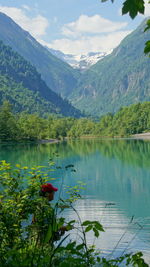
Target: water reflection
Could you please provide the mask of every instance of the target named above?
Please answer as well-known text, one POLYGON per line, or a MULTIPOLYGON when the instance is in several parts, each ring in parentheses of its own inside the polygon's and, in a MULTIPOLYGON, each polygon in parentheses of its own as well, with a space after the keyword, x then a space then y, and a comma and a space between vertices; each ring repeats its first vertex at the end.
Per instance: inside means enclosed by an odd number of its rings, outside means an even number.
POLYGON ((110 159, 114 158, 133 166, 150 168, 150 164, 149 160, 150 154, 150 143, 149 141, 130 139, 98 139, 93 139, 89 140, 83 140, 71 141, 55 144, 43 143, 45 144, 25 143, 10 143, 0 144, 0 159, 6 159, 10 162, 18 162, 23 164, 27 163, 36 164, 44 160, 47 161, 49 157, 51 157, 55 152, 59 152, 59 155, 61 159, 71 158, 75 156, 82 157, 93 154, 98 153, 110 159))
MULTIPOLYGON (((102 224, 106 232, 102 232, 99 239, 96 240, 91 232, 87 235, 89 244, 95 244, 97 248, 99 248, 101 255, 107 257, 108 259, 117 257, 121 256, 125 253, 136 252, 142 250, 145 260, 150 264, 150 259, 149 255, 150 249, 150 242, 149 244, 150 236, 150 218, 145 219, 143 218, 127 218, 125 213, 119 205, 109 205, 110 203, 99 200, 87 198, 83 200, 79 200, 75 207, 79 212, 82 221, 87 220, 99 220, 102 224)), ((69 211, 65 211, 64 216, 69 219, 67 221, 77 218, 76 214, 71 210, 69 211)), ((75 231, 71 234, 75 236, 74 237, 78 236, 78 232, 75 231)))
MULTIPOLYGON (((119 254, 126 249, 126 252, 133 250, 133 251, 142 250, 150 262, 150 231, 150 220, 149 216, 150 198, 150 175, 149 177, 150 164, 149 160, 150 156, 150 142, 141 140, 84 140, 72 141, 56 144, 12 144, 0 146, 0 159, 4 159, 12 163, 18 163, 29 166, 38 165, 47 165, 51 157, 56 161, 57 166, 62 166, 62 170, 56 170, 52 177, 60 177, 56 182, 60 188, 63 176, 63 184, 72 186, 76 184, 79 179, 87 184, 82 194, 85 196, 85 200, 81 200, 76 207, 80 213, 82 219, 100 220, 106 229, 106 233, 102 234, 98 247, 105 253, 111 252, 126 230, 126 233, 121 240, 115 252, 119 254), (77 172, 66 171, 65 166, 69 164, 74 164, 77 172), (133 215, 135 224, 128 226, 133 215), (55 157, 55 152, 59 152, 59 157, 55 157), (140 224, 143 228, 139 230, 140 224)), ((75 215, 70 211, 65 215, 69 218, 75 215)), ((66 197, 64 191, 62 191, 62 197, 66 197)))

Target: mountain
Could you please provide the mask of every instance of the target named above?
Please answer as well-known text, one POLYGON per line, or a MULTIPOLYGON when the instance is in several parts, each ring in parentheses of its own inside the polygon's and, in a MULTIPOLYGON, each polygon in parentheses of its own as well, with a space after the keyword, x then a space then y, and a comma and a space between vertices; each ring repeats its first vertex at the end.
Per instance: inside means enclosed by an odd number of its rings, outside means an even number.
POLYGON ((107 52, 92 52, 85 54, 78 55, 66 54, 62 53, 61 51, 48 48, 49 51, 55 56, 66 62, 70 65, 75 69, 79 69, 80 71, 84 71, 88 69, 88 68, 94 64, 98 63, 96 62, 102 59, 107 55, 111 53, 111 51, 107 52))
POLYGON ((41 115, 48 113, 54 113, 61 114, 66 116, 70 116, 79 117, 81 113, 69 104, 68 100, 64 100, 49 88, 46 84, 41 78, 41 75, 37 72, 35 67, 33 66, 22 57, 18 53, 13 51, 10 47, 5 45, 1 40, 0 42, 0 104, 6 99, 13 103, 15 111, 26 111, 32 113, 37 112, 41 115))
POLYGON ((24 30, 19 26, 10 18, 6 15, 0 12, 0 38, 5 44, 10 46, 17 52, 33 65, 41 75, 42 78, 52 90, 64 97, 68 96, 71 92, 72 89, 76 87, 76 84, 80 74, 79 71, 73 69, 70 65, 59 59, 53 55, 44 47, 33 38, 28 32, 24 30))
MULTIPOLYGON (((30 34, 19 27, 14 21, 4 14, 0 12, 0 39, 6 44, 11 46, 15 51, 21 55, 36 68, 41 75, 39 84, 41 84, 40 88, 31 88, 31 81, 28 76, 29 87, 28 83, 22 84, 22 86, 30 90, 30 94, 34 89, 44 100, 42 101, 50 101, 55 105, 54 109, 59 106, 59 112, 65 114, 70 114, 69 108, 63 106, 61 97, 57 102, 56 100, 58 96, 55 95, 55 101, 50 100, 54 97, 47 96, 48 92, 52 94, 52 90, 70 101, 77 108, 93 116, 100 116, 109 112, 115 113, 122 106, 128 105, 139 102, 148 101, 150 100, 150 77, 149 73, 150 65, 150 59, 143 54, 144 46, 146 41, 150 39, 150 32, 148 31, 144 33, 145 21, 133 32, 125 38, 117 48, 113 50, 113 52, 100 60, 86 71, 81 72, 73 68, 63 61, 48 51, 48 49, 37 42, 30 34)), ((84 65, 85 61, 85 55, 77 59, 84 65)), ((88 58, 97 57, 93 54, 88 56, 88 58)), ((59 57, 65 57, 58 51, 55 52, 59 53, 59 57)), ((18 78, 20 82, 23 77, 23 71, 22 76, 18 78)), ((14 80, 12 76, 13 81, 18 84, 18 80, 14 80)), ((76 110, 70 112, 73 114, 77 112, 76 110)), ((33 82, 34 86, 37 82, 33 82)))
POLYGON ((150 31, 144 32, 145 24, 145 20, 138 28, 125 38, 117 48, 113 50, 111 54, 105 57, 90 68, 90 69, 83 73, 81 78, 77 86, 72 94, 69 98, 74 106, 91 114, 96 115, 101 115, 110 112, 114 113, 116 111, 122 106, 128 105, 134 103, 146 101, 150 101, 150 59, 144 54, 144 50, 145 42, 150 39, 150 31))

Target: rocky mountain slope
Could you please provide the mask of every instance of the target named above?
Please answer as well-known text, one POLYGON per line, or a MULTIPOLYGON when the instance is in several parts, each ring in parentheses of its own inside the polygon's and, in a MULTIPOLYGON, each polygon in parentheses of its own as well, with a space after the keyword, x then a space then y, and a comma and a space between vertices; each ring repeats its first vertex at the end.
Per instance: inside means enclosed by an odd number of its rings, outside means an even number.
MULTIPOLYGON (((106 56, 91 67, 87 71, 81 72, 73 68, 63 61, 58 58, 48 51, 48 49, 39 44, 30 34, 22 29, 8 17, 2 13, 0 13, 0 39, 6 44, 8 44, 16 51, 32 64, 39 72, 42 78, 51 89, 69 100, 77 108, 93 116, 100 116, 109 112, 113 113, 123 106, 138 102, 149 101, 150 99, 150 77, 149 73, 150 67, 150 59, 143 54, 144 46, 146 41, 150 39, 150 30, 144 33, 145 23, 144 21, 138 28, 125 38, 117 48, 110 54, 106 56)), ((84 67, 85 57, 81 58, 78 58, 79 62, 82 58, 84 67)), ((61 53, 60 57, 64 57, 61 53)), ((91 55, 93 58, 95 55, 91 55)))
POLYGON ((83 73, 78 85, 75 89, 70 98, 70 99, 75 106, 91 114, 96 115, 101 115, 110 112, 115 112, 122 106, 128 105, 134 103, 146 101, 150 101, 150 60, 148 56, 144 55, 144 50, 145 42, 150 39, 150 30, 144 33, 145 23, 144 21, 139 27, 124 39, 121 43, 112 53, 101 60, 94 65, 87 71, 83 73))

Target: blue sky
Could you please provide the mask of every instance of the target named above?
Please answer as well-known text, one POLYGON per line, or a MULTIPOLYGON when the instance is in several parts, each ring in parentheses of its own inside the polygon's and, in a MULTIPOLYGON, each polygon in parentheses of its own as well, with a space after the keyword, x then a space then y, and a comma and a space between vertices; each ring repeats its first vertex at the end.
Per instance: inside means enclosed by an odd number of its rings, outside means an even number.
POLYGON ((121 8, 123 1, 117 0, 112 4, 110 0, 101 4, 100 0, 0 0, 0 11, 8 15, 18 24, 24 29, 30 32, 38 41, 47 46, 54 49, 59 50, 65 53, 74 54, 84 54, 90 52, 106 52, 111 50, 117 46, 124 37, 137 27, 146 16, 150 15, 150 5, 146 4, 145 16, 139 15, 136 19, 132 20, 128 15, 121 16, 121 8))

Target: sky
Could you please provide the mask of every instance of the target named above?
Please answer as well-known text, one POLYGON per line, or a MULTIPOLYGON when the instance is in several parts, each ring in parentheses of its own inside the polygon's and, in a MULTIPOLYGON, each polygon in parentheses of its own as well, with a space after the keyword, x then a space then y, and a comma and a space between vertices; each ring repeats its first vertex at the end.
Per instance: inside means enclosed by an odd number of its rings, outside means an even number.
POLYGON ((150 15, 150 4, 146 4, 145 15, 139 15, 133 20, 127 15, 121 15, 121 8, 124 1, 120 0, 115 0, 113 4, 110 0, 102 3, 100 0, 0 0, 0 12, 4 13, 10 17, 25 30, 29 32, 34 38, 42 44, 54 49, 59 50, 66 54, 74 54, 72 55, 86 54, 90 52, 109 52, 117 46, 125 36, 131 33, 145 18, 145 17, 150 15))

